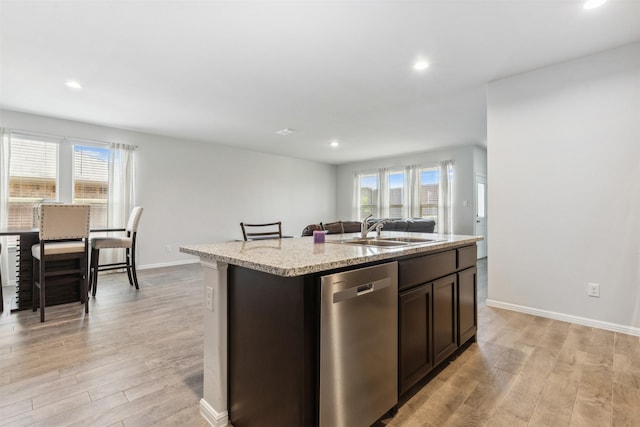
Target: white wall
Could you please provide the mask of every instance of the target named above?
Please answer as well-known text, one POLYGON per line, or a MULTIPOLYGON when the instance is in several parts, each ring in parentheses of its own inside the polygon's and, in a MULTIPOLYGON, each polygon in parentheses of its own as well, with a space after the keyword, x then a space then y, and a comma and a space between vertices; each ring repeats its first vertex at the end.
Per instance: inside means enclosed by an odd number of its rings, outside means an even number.
POLYGON ((183 140, 4 110, 0 110, 0 125, 9 128, 91 140, 125 143, 138 146, 136 182, 137 203, 145 208, 139 231, 139 263, 142 267, 184 262, 195 258, 178 252, 178 247, 183 244, 223 241, 242 238, 239 222, 266 222, 282 220, 284 234, 299 236, 305 226, 322 218, 335 217, 335 167, 331 165, 231 148, 226 146, 183 140))
POLYGON ((489 275, 489 304, 515 304, 521 310, 532 309, 581 318, 580 322, 587 324, 591 321, 604 328, 621 329, 640 334, 640 301, 640 43, 563 63, 491 83, 488 90, 488 158, 490 222, 489 275), (586 296, 587 281, 601 284, 601 298, 586 296))
POLYGON ((440 161, 453 160, 454 180, 452 189, 453 221, 453 234, 459 234, 472 235, 475 218, 474 201, 474 182, 476 162, 483 163, 483 159, 486 159, 486 151, 484 147, 468 146, 453 147, 408 155, 345 164, 337 166, 337 217, 328 219, 353 220, 362 220, 357 218, 352 218, 353 180, 353 172, 388 167, 393 167, 434 163, 440 161))

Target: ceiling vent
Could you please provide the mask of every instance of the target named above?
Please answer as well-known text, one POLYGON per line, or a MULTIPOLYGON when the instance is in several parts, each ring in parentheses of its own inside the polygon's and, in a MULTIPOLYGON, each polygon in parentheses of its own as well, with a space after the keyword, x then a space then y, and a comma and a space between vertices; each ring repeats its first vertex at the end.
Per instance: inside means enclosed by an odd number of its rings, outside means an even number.
POLYGON ((295 132, 295 130, 290 128, 286 128, 276 131, 277 134, 283 135, 287 135, 291 134, 295 132))

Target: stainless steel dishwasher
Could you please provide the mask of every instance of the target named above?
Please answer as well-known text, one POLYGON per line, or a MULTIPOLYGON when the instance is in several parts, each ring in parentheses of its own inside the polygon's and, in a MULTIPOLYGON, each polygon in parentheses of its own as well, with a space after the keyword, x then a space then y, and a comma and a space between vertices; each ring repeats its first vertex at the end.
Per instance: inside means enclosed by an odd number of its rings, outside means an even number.
POLYGON ((320 397, 319 420, 320 427, 368 427, 397 404, 398 304, 397 275, 397 261, 321 277, 320 375, 320 397))

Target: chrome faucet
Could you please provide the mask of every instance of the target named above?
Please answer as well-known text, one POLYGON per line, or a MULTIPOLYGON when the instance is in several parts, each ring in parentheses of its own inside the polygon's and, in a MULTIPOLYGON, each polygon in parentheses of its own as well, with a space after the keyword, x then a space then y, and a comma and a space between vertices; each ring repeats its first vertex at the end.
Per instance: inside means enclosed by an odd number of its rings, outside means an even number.
POLYGON ((378 221, 369 227, 368 228, 367 220, 373 216, 374 215, 370 214, 362 221, 361 226, 361 238, 367 238, 368 233, 373 230, 375 229, 377 232, 378 238, 380 235, 380 231, 383 227, 385 222, 388 220, 384 220, 378 221))

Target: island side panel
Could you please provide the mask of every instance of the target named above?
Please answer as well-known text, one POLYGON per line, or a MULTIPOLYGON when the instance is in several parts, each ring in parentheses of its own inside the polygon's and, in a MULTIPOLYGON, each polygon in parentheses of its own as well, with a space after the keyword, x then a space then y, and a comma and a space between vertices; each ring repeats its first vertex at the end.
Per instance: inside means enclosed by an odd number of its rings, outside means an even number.
POLYGON ((313 278, 307 276, 283 277, 236 266, 229 266, 229 411, 230 421, 235 427, 250 426, 314 426, 317 415, 317 310, 315 302, 317 298, 317 288, 313 278))
POLYGON ((227 386, 228 373, 227 368, 227 276, 228 264, 201 258, 204 274, 203 306, 204 314, 204 360, 203 383, 203 397, 200 402, 200 412, 210 425, 217 427, 223 427, 229 425, 229 420, 227 406, 228 401, 227 386), (212 293, 212 305, 210 309, 206 303, 208 287, 212 293))

